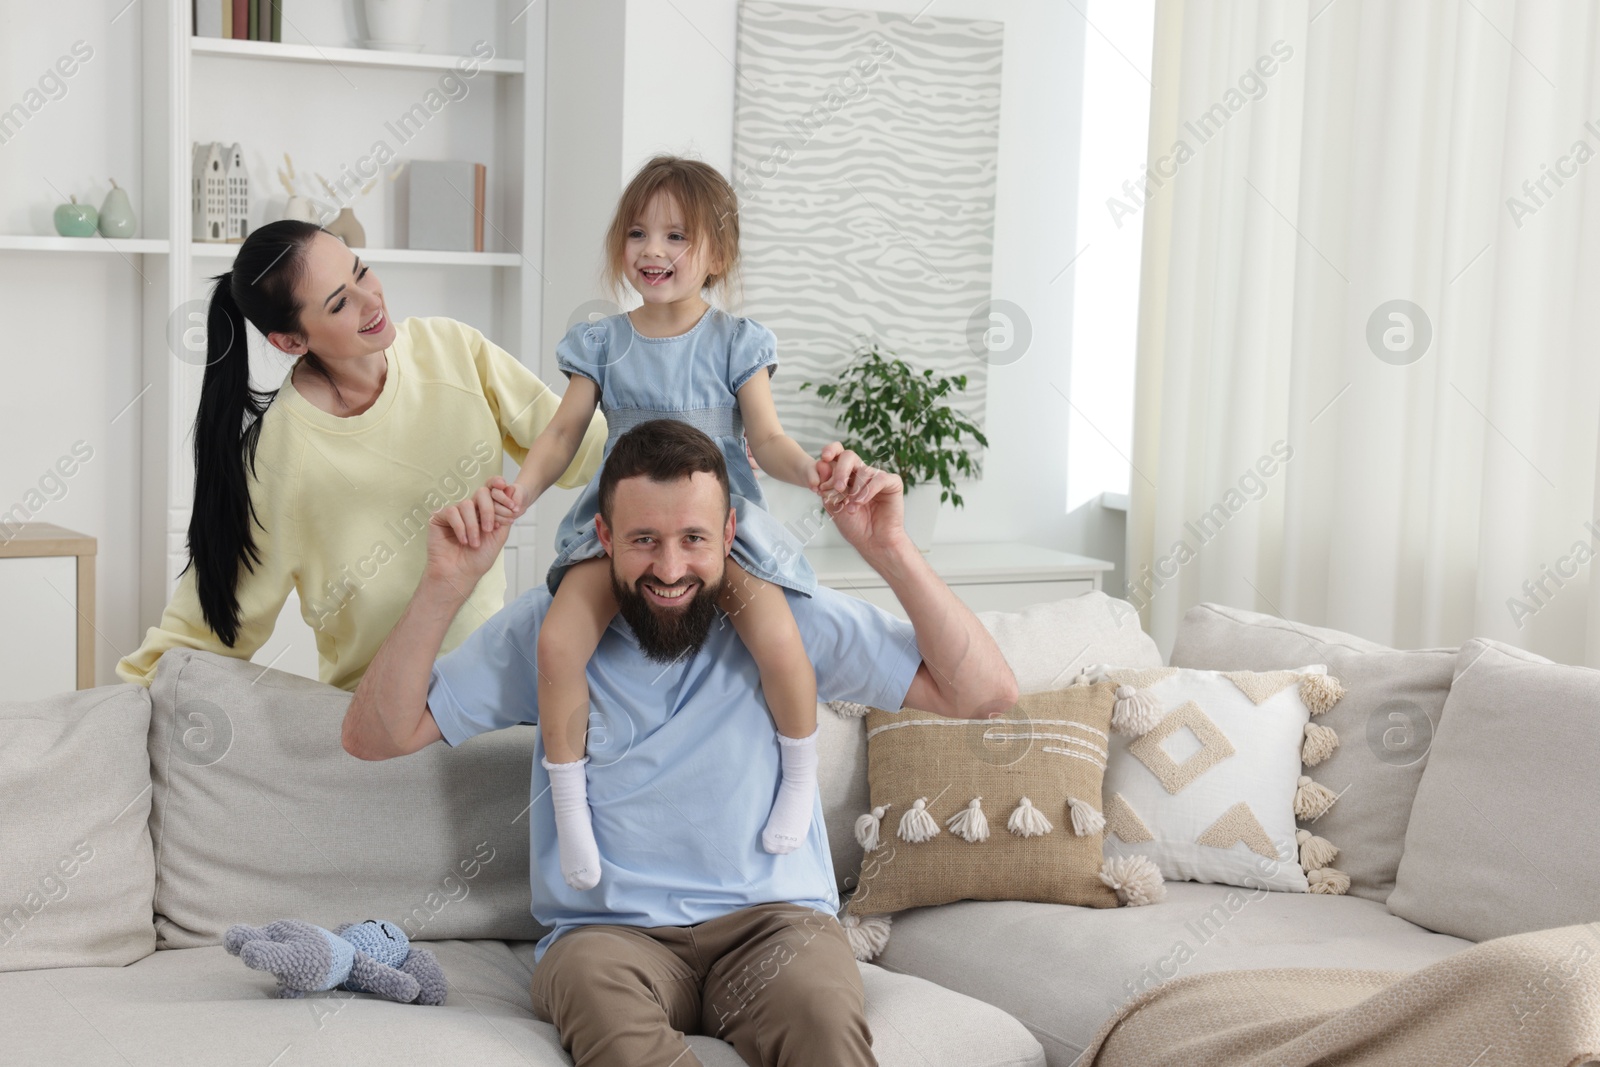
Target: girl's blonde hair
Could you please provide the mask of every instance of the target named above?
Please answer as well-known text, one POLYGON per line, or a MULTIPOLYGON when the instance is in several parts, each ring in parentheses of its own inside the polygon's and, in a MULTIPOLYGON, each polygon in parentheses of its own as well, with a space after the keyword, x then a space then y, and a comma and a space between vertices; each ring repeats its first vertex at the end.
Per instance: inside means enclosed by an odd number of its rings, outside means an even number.
POLYGON ((709 262, 720 263, 721 270, 707 275, 705 284, 727 304, 733 297, 739 270, 739 225, 737 196, 727 180, 714 168, 704 162, 660 154, 645 163, 624 190, 605 240, 606 264, 604 280, 619 298, 627 293, 625 255, 627 235, 658 193, 669 194, 680 208, 691 243, 703 243, 709 262))

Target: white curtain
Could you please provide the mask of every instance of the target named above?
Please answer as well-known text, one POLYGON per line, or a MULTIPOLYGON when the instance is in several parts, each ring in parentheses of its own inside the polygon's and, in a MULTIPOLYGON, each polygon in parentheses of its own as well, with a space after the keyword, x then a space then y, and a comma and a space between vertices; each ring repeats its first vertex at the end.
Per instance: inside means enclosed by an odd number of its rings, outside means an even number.
POLYGON ((1147 628, 1166 652, 1184 611, 1208 600, 1345 630, 1398 647, 1452 646, 1475 634, 1500 639, 1565 663, 1600 665, 1596 452, 1600 427, 1600 8, 1586 0, 1313 0, 1298 2, 1164 0, 1157 9, 1150 157, 1157 180, 1143 209, 1145 230, 1127 570, 1147 628), (1193 154, 1157 166, 1182 141, 1193 154))

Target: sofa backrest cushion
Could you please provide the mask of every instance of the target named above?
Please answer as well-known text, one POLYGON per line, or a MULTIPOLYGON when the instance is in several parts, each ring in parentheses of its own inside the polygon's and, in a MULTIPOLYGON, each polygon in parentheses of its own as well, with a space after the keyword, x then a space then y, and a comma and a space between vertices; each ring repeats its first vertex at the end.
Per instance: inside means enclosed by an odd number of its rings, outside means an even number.
MULTIPOLYGON (((1164 665, 1157 644, 1141 628, 1136 611, 1126 602, 1096 591, 1081 595, 1032 605, 1017 612, 979 612, 977 617, 995 639, 1017 679, 1021 694, 1047 692, 1069 684, 1080 669, 1100 662, 1129 667, 1155 667, 1164 665)), ((819 784, 834 866, 841 892, 854 890, 864 854, 853 833, 855 820, 870 809, 865 728, 862 718, 841 716, 827 707, 819 707, 819 784)))
POLYGON ((1191 608, 1180 623, 1170 658, 1173 666, 1219 670, 1273 671, 1297 668, 1308 662, 1322 663, 1345 687, 1345 697, 1315 721, 1334 730, 1341 742, 1332 756, 1307 773, 1340 796, 1336 804, 1305 828, 1341 849, 1333 865, 1351 877, 1350 894, 1383 902, 1393 889, 1412 804, 1449 691, 1456 653, 1453 649, 1400 651, 1339 631, 1294 623, 1269 615, 1208 603, 1191 608))
POLYGON ((1525 932, 1600 921, 1600 851, 1593 847, 1595 825, 1600 824, 1600 795, 1595 790, 1596 768, 1600 766, 1600 670, 1558 664, 1500 642, 1475 638, 1461 647, 1447 704, 1412 809, 1396 886, 1387 903, 1393 913, 1426 928, 1477 941, 1525 932))
POLYGON ((351 694, 326 685, 215 654, 174 649, 162 657, 151 691, 153 710, 149 736, 156 926, 162 948, 218 944, 228 925, 292 918, 331 928, 339 923, 374 918, 398 923, 413 940, 469 938, 531 939, 544 932, 532 918, 527 815, 535 728, 529 725, 482 736, 453 750, 439 744, 407 757, 381 762, 364 762, 344 753, 339 734, 351 694))
POLYGON ((151 799, 149 765, 145 745, 152 711, 149 696, 142 686, 125 684, 65 693, 29 703, 0 703, 0 916, 0 971, 79 966, 123 966, 145 957, 156 949, 151 905, 154 870, 148 821, 151 799))

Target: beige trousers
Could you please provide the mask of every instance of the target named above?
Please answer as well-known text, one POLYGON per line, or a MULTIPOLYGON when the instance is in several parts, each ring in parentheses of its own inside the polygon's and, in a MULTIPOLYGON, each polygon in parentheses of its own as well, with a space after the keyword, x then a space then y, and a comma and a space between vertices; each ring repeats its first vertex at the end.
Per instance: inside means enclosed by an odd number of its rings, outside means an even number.
POLYGON ((535 1016, 555 1025, 576 1067, 702 1067, 683 1039, 686 1033, 700 1033, 726 1040, 754 1067, 869 1067, 876 1064, 864 1011, 864 989, 844 930, 833 916, 793 904, 775 903, 750 907, 713 920, 686 927, 585 926, 563 935, 548 949, 532 973, 531 996, 535 1016))

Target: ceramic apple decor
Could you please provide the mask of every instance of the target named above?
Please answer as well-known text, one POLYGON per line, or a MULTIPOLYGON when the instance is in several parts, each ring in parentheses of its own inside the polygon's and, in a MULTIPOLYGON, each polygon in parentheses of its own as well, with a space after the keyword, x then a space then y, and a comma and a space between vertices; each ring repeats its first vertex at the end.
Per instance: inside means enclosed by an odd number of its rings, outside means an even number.
POLYGON ((75 196, 71 196, 69 203, 58 205, 54 212, 54 224, 58 234, 65 237, 89 237, 95 235, 98 221, 98 212, 93 206, 78 203, 75 196))

